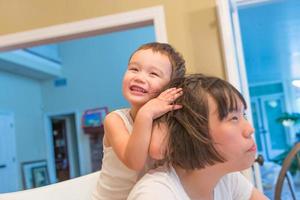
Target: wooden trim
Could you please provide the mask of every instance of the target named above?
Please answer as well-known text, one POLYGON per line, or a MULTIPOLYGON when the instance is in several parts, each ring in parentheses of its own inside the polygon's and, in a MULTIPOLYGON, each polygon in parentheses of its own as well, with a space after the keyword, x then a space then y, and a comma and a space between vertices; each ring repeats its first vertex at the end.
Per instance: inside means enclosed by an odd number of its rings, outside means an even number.
POLYGON ((156 40, 162 42, 167 42, 167 38, 166 31, 163 6, 157 6, 153 7, 127 12, 84 20, 81 21, 68 23, 27 31, 0 36, 0 51, 6 51, 38 45, 50 43, 57 42, 69 39, 74 39, 83 37, 87 36, 91 36, 133 28, 153 24, 155 30, 156 40))
POLYGON ((292 149, 288 154, 286 158, 284 159, 281 170, 280 171, 276 184, 275 190, 275 194, 274 199, 277 200, 281 200, 281 194, 283 186, 284 181, 286 176, 286 174, 291 164, 291 163, 297 154, 298 153, 300 152, 300 142, 298 142, 292 149))

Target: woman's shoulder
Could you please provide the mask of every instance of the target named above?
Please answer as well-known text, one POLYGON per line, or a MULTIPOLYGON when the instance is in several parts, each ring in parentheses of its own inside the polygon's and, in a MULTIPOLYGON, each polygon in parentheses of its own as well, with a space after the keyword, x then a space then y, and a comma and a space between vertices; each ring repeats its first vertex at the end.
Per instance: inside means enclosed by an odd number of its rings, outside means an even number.
POLYGON ((140 181, 144 183, 152 182, 163 181, 167 181, 168 183, 170 177, 169 172, 167 168, 163 166, 158 167, 153 169, 150 169, 141 179, 140 181))
POLYGON ((165 199, 163 200, 174 199, 182 199, 176 197, 180 194, 178 194, 178 189, 176 188, 176 184, 173 179, 168 169, 163 167, 158 167, 158 168, 150 170, 142 177, 134 187, 130 194, 129 198, 127 198, 131 200, 144 199, 153 199, 160 200, 165 199))
POLYGON ((241 200, 250 198, 253 187, 252 183, 240 172, 233 172, 223 176, 215 188, 216 196, 222 197, 223 196, 232 197, 228 199, 237 199, 241 200))
POLYGON ((247 182, 249 182, 250 184, 250 182, 242 173, 238 171, 239 172, 235 172, 229 173, 222 177, 221 181, 229 183, 227 182, 231 182, 232 184, 237 183, 240 181, 247 182))

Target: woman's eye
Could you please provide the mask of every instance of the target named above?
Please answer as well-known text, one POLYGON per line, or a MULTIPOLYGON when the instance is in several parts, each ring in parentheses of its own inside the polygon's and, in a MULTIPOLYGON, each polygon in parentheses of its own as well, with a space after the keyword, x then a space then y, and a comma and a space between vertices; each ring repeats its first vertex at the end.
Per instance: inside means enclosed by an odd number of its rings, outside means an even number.
POLYGON ((239 119, 238 116, 235 116, 231 117, 231 120, 236 121, 239 119))
POLYGON ((245 113, 243 113, 243 115, 244 119, 248 120, 247 114, 245 113))

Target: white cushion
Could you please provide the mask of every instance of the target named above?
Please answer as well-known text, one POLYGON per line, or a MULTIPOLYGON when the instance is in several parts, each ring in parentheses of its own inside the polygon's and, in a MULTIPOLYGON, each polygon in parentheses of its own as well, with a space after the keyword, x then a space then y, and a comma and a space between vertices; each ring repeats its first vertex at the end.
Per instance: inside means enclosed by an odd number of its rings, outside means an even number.
POLYGON ((91 195, 96 186, 99 176, 99 172, 95 172, 87 175, 54 184, 33 189, 9 193, 0 194, 0 200, 87 200, 91 199, 91 195))

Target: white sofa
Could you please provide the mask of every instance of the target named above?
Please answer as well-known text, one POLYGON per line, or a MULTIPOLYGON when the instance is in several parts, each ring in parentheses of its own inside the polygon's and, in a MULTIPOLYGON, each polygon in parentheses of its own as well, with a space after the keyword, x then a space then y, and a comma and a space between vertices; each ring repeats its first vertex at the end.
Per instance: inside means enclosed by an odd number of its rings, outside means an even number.
POLYGON ((16 192, 0 194, 0 200, 91 200, 91 195, 93 190, 96 186, 99 175, 99 172, 95 172, 90 174, 69 180, 54 184, 38 188, 32 189, 16 192))

